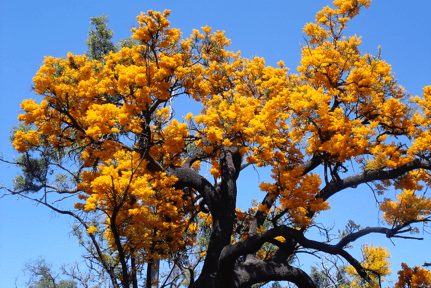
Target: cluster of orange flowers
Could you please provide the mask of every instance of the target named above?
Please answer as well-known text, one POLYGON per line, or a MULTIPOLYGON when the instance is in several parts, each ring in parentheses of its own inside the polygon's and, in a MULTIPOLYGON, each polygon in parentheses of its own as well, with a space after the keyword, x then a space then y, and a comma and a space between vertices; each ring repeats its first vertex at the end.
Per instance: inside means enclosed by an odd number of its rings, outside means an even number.
POLYGON ((353 280, 349 287, 360 288, 358 287, 374 288, 378 288, 383 280, 385 276, 389 275, 392 271, 389 269, 390 263, 387 259, 389 258, 390 254, 385 248, 365 245, 362 248, 363 259, 361 263, 362 267, 367 271, 369 276, 372 280, 371 282, 365 283, 359 276, 356 271, 351 265, 346 268, 346 272, 353 277, 353 280))

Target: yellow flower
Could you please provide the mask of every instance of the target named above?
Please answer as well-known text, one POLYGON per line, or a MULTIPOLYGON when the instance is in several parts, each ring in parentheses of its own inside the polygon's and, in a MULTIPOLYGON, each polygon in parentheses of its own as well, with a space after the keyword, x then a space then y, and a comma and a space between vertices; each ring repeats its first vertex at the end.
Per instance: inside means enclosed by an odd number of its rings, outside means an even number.
POLYGON ((87 233, 89 234, 93 234, 97 232, 99 230, 93 225, 89 226, 87 229, 87 233))

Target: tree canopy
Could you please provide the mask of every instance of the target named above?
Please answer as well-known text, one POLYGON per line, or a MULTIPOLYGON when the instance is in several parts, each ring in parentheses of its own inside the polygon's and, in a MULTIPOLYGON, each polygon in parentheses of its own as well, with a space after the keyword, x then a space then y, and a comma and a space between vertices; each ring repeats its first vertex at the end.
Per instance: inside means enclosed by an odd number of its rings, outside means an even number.
MULTIPOLYGON (((390 272, 387 249, 367 244, 362 247, 363 259, 356 259, 349 250, 356 240, 372 233, 391 238, 421 239, 414 234, 431 220, 431 201, 426 192, 431 183, 431 86, 425 87, 423 95, 412 97, 397 83, 390 66, 379 56, 360 52, 361 38, 345 34, 346 25, 361 9, 370 5, 370 0, 334 0, 332 7, 327 6, 317 13, 315 22, 304 25, 306 38, 297 72, 289 71, 281 61, 276 68, 266 65, 263 58, 256 57, 249 59, 228 49, 230 42, 223 33, 206 26, 184 38, 180 29, 171 27, 168 18, 170 12, 148 11, 137 16, 138 25, 132 29, 132 39, 117 49, 110 42, 111 35, 104 18, 92 18, 97 31, 90 35, 88 55, 67 54, 65 58, 47 57, 33 79, 35 92, 41 97, 41 101, 23 100, 19 119, 23 124, 14 131, 13 145, 22 155, 17 161, 23 172, 16 180, 14 192, 76 219, 84 234, 77 232, 93 263, 107 274, 112 287, 138 287, 145 278, 147 287, 177 283, 191 287, 244 287, 272 281, 288 281, 300 287, 318 287, 312 277, 295 262, 301 253, 333 255, 345 260, 352 287, 377 287, 390 272), (375 192, 384 225, 377 227, 350 226, 339 238, 322 241, 307 234, 321 211, 329 210, 331 197, 348 189, 367 187, 375 192), (244 212, 237 207, 238 194, 251 192, 237 190, 237 180, 246 169, 271 170, 271 180, 259 184, 263 197, 244 212), (196 102, 202 110, 196 115, 189 113, 182 119, 175 114, 176 100, 182 98, 196 102), (168 273, 153 277, 160 261, 167 261, 168 273), (388 190, 397 191, 395 199, 388 190)), ((404 264, 396 287, 409 287, 410 283, 429 283, 431 276, 427 269, 404 264)))

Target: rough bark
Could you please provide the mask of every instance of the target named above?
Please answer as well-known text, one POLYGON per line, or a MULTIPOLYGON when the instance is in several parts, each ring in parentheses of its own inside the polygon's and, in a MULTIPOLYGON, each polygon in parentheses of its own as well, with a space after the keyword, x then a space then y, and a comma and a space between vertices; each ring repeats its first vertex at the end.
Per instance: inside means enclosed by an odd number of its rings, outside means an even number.
POLYGON ((236 267, 234 273, 235 274, 234 283, 235 287, 251 287, 253 284, 271 281, 288 281, 294 283, 300 288, 317 288, 317 287, 309 275, 302 270, 291 266, 285 262, 269 261, 264 261, 254 259, 256 260, 250 260, 236 267))

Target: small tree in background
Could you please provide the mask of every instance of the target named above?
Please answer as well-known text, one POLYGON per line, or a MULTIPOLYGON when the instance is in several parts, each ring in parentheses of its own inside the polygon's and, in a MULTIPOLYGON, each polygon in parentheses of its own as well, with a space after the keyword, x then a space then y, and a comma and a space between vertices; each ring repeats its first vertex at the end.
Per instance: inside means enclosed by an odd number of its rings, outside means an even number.
POLYGON ((27 288, 76 288, 78 287, 76 282, 72 280, 65 280, 59 279, 59 277, 44 260, 37 260, 26 265, 25 270, 26 274, 29 274, 29 279, 27 283, 27 288))
POLYGON ((87 40, 88 51, 88 55, 91 59, 102 60, 109 52, 117 50, 112 42, 113 32, 107 27, 108 19, 106 16, 98 16, 96 17, 92 17, 91 20, 92 29, 90 31, 87 40))

